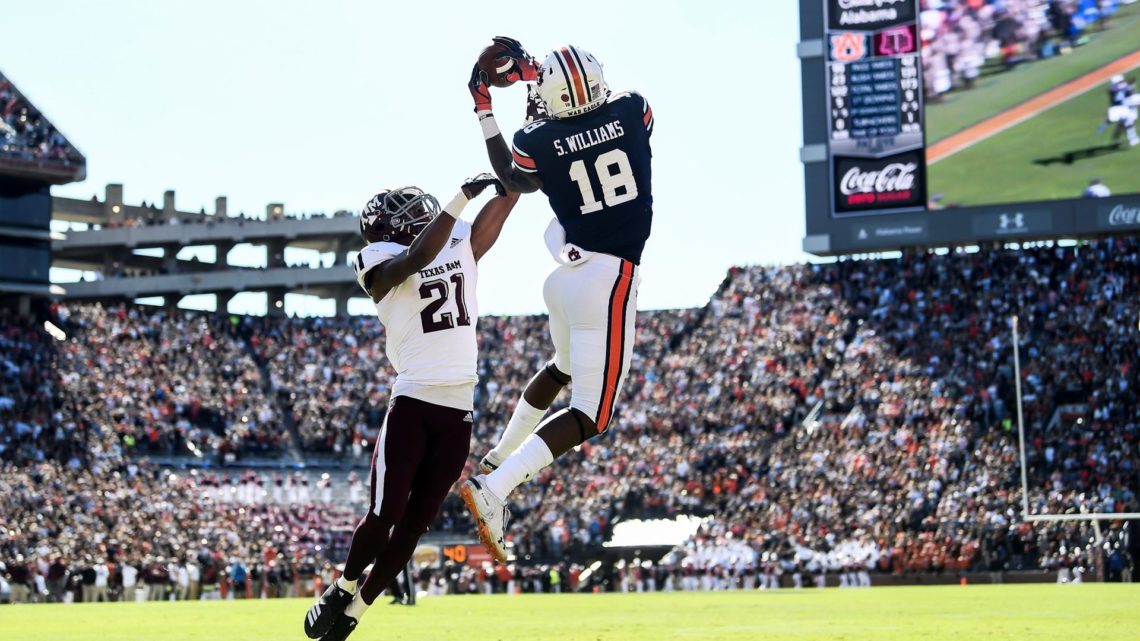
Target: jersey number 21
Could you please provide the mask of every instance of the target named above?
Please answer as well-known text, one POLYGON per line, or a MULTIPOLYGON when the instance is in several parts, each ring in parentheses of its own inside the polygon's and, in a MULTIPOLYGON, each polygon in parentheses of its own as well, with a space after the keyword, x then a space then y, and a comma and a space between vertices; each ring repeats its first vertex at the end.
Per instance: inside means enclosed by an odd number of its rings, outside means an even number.
POLYGON ((469 326, 471 322, 465 302, 465 280, 462 272, 458 272, 451 275, 450 284, 454 286, 458 319, 454 318, 451 312, 438 313, 440 309, 446 304, 451 294, 451 288, 447 280, 441 279, 435 279, 422 283, 419 288, 420 299, 432 301, 421 310, 422 329, 425 334, 450 329, 456 326, 469 326))

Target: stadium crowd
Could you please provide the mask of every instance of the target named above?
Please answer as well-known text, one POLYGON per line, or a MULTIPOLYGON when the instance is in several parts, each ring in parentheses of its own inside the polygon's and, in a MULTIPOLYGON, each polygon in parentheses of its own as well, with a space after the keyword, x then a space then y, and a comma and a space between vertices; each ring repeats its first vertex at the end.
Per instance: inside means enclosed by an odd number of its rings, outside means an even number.
POLYGON ((328 582, 333 566, 323 557, 327 551, 343 552, 352 529, 335 525, 347 522, 355 505, 334 503, 322 494, 303 496, 291 478, 267 490, 252 474, 237 478, 208 474, 176 474, 149 464, 109 457, 87 466, 44 463, 0 468, 0 481, 6 489, 0 501, 8 534, 0 543, 0 556, 13 601, 118 600, 156 600, 225 596, 228 591, 241 598, 253 595, 290 596, 298 590, 310 592, 318 575, 328 582))
POLYGON ((923 0, 920 20, 925 94, 928 100, 936 100, 943 94, 955 89, 972 88, 989 60, 1006 70, 1022 63, 1056 56, 1062 48, 1069 48, 1081 43, 1093 26, 1103 27, 1118 8, 1117 0, 923 0))
POLYGON ((4 75, 0 73, 0 158, 9 158, 22 161, 50 161, 71 162, 82 161, 82 157, 54 127, 20 95, 4 75))
MULTIPOLYGON (((513 579, 552 590, 551 563, 594 558, 618 521, 692 515, 708 518, 695 536, 656 565, 630 565, 610 585, 632 589, 705 589, 814 583, 828 573, 855 587, 869 571, 901 574, 1042 568, 1077 579, 1099 558, 1108 577, 1131 566, 1119 524, 1106 522, 1103 555, 1089 547, 1094 535, 1087 523, 1029 524, 1021 520, 1011 316, 1018 315, 1031 512, 1138 512, 1140 409, 1137 405, 1140 299, 1140 239, 1119 238, 1063 247, 1052 244, 817 265, 734 268, 705 308, 639 314, 638 350, 613 427, 516 492, 509 538, 522 567, 518 575, 491 580, 474 569, 428 576, 441 591, 505 590, 513 579)), ((326 500, 332 489, 258 475, 232 479, 166 472, 141 461, 145 454, 274 455, 290 450, 339 465, 366 464, 393 377, 383 357, 383 331, 374 319, 272 319, 84 305, 55 307, 50 316, 69 338, 54 344, 33 325, 5 316, 3 380, 0 387, 0 450, 5 488, 3 513, 18 515, 0 540, 0 561, 43 574, 49 595, 55 558, 75 564, 179 565, 165 574, 171 587, 188 563, 229 578, 231 594, 236 564, 267 582, 270 561, 321 568, 357 519, 352 500, 326 500)), ((481 318, 481 359, 471 464, 493 443, 525 382, 550 355, 543 316, 481 318)), ((432 529, 464 532, 469 526, 460 500, 450 496, 432 529)), ((364 491, 357 480, 345 491, 358 500, 364 491)))
POLYGON ((106 309, 96 307, 58 308, 55 315, 62 330, 74 338, 57 348, 54 366, 69 418, 94 430, 114 432, 128 449, 151 453, 184 454, 204 450, 219 452, 279 452, 284 434, 277 406, 267 394, 262 372, 250 354, 248 341, 255 321, 217 316, 183 315, 125 307, 106 309))
MULTIPOLYGON (((1021 317, 1021 350, 1030 475, 1030 510, 1035 513, 1135 511, 1138 463, 1135 360, 1140 344, 1133 322, 1139 315, 1135 293, 1140 284, 1136 240, 1109 240, 1078 248, 1051 247, 947 256, 914 255, 895 262, 855 261, 799 270, 816 274, 814 285, 831 288, 844 309, 820 309, 793 324, 835 350, 819 350, 827 367, 818 391, 805 394, 806 405, 823 399, 824 414, 791 437, 763 443, 769 471, 755 492, 718 511, 735 518, 720 520, 704 534, 713 546, 743 536, 763 536, 756 549, 783 550, 783 556, 839 569, 854 564, 893 572, 1037 567, 1044 558, 1085 553, 1092 533, 1086 524, 1035 528, 1018 520, 1019 488, 1012 357, 1008 320, 1014 313, 1021 317), (828 331, 829 312, 847 326, 847 333, 828 331), (823 553, 854 541, 866 543, 839 555, 823 553), (1071 402, 1074 416, 1062 411, 1071 402)), ((814 307, 810 289, 800 295, 803 307, 814 307)), ((740 345, 752 353, 771 341, 740 345)), ((752 284, 738 281, 726 290, 748 290, 752 284)), ((737 309, 745 310, 749 296, 744 294, 737 309)), ((780 315, 762 314, 769 324, 780 315)), ((754 270, 751 282, 764 278, 754 270)), ((781 357, 796 353, 784 347, 781 357)))

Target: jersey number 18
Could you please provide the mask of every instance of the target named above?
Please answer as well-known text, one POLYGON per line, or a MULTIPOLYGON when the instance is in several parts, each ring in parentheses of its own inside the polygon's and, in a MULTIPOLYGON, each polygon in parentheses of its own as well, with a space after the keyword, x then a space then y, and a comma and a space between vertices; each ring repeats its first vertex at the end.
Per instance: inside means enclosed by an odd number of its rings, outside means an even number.
POLYGON ((594 172, 602 189, 604 204, 596 199, 586 163, 582 160, 577 160, 571 165, 569 173, 571 180, 578 185, 584 202, 580 208, 582 214, 588 214, 600 211, 605 207, 613 207, 634 199, 639 195, 627 154, 622 149, 615 149, 598 156, 594 163, 594 172))

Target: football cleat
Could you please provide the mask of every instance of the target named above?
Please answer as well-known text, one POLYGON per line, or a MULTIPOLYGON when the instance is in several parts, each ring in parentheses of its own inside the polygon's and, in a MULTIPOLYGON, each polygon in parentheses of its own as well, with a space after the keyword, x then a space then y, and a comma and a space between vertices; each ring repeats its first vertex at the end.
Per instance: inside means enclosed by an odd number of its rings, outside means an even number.
POLYGON ((354 594, 341 589, 334 581, 316 603, 308 610, 305 620, 305 635, 311 639, 319 639, 325 636, 354 597, 354 594))
POLYGON ((507 562, 507 558, 504 533, 511 514, 502 501, 486 488, 486 476, 481 474, 466 481, 460 488, 460 496, 475 520, 479 538, 496 560, 503 565, 507 562))
POLYGON ((335 622, 327 633, 322 637, 320 641, 343 641, 354 631, 358 624, 358 620, 342 612, 336 617, 335 622))

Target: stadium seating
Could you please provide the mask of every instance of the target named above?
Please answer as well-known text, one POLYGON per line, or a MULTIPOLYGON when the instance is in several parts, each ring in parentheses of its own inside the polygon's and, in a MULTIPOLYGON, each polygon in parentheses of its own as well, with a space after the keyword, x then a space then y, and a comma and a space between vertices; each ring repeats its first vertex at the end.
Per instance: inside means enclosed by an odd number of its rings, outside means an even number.
POLYGON ((16 160, 66 163, 71 162, 82 162, 82 157, 55 128, 17 93, 8 80, 0 73, 0 159, 6 158, 16 160))
MULTIPOLYGON (((639 314, 637 354, 613 428, 518 489, 509 536, 518 556, 538 563, 593 555, 619 520, 693 514, 709 518, 695 538, 666 559, 665 575, 714 577, 697 586, 737 585, 777 571, 850 574, 853 586, 860 570, 907 573, 1087 566, 1091 533, 1086 524, 1030 525, 1022 522, 1010 317, 1018 314, 1031 507, 1034 512, 1137 512, 1140 416, 1137 403, 1140 301, 1140 240, 1120 238, 1064 247, 1052 245, 783 267, 734 268, 705 308, 639 314)), ((152 550, 122 552, 170 559, 199 548, 260 564, 267 544, 288 558, 319 558, 338 546, 329 533, 349 531, 357 516, 311 498, 290 502, 257 499, 249 510, 213 491, 220 481, 170 475, 137 460, 151 453, 279 457, 289 451, 314 461, 365 464, 393 376, 383 356, 383 332, 375 319, 267 319, 86 305, 54 308, 52 315, 69 340, 54 344, 33 326, 7 317, 1 340, 6 363, 0 387, 0 457, 4 487, 21 488, 0 499, 5 514, 15 514, 17 536, 0 541, 0 561, 51 556, 46 545, 73 559, 110 555, 110 531, 129 525, 140 495, 167 527, 152 550), (101 506, 102 523, 63 507, 51 531, 33 521, 46 482, 89 489, 56 500, 101 506)), ((525 382, 550 355, 543 316, 481 318, 481 360, 471 464, 496 440, 525 382)), ((457 498, 449 497, 433 529, 460 532, 470 527, 457 498)))
POLYGON ((73 339, 55 352, 55 365, 65 409, 81 428, 115 432, 126 447, 141 453, 186 454, 203 449, 221 452, 267 452, 281 449, 282 433, 278 406, 267 396, 264 378, 249 349, 251 321, 233 323, 229 318, 122 308, 104 309, 98 305, 61 311, 59 325, 73 339))

